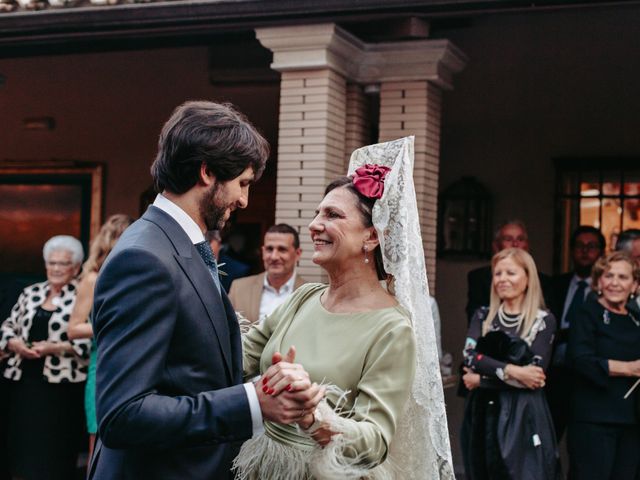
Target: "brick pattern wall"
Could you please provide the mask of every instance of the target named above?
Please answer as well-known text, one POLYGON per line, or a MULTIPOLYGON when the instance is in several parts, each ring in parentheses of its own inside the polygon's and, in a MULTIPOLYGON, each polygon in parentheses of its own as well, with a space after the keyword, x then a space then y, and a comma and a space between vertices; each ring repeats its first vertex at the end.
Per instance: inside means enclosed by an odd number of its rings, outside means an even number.
POLYGON ((387 141, 409 135, 415 135, 415 154, 414 177, 418 206, 421 216, 420 223, 425 253, 430 292, 435 295, 437 222, 437 207, 440 143, 440 124, 442 95, 438 87, 426 81, 413 81, 411 82, 389 82, 381 84, 380 103, 380 141, 387 141))
POLYGON ((363 91, 363 87, 357 84, 351 83, 347 85, 346 116, 345 147, 345 156, 344 171, 346 173, 352 152, 358 148, 372 143, 370 136, 370 123, 368 111, 367 99, 363 91))
POLYGON ((346 80, 330 69, 302 71, 286 71, 282 73, 281 82, 278 151, 278 165, 276 199, 276 223, 286 222, 299 230, 303 252, 297 272, 309 281, 326 281, 326 277, 319 267, 311 262, 313 248, 307 228, 321 199, 326 185, 338 176, 345 173, 346 80))

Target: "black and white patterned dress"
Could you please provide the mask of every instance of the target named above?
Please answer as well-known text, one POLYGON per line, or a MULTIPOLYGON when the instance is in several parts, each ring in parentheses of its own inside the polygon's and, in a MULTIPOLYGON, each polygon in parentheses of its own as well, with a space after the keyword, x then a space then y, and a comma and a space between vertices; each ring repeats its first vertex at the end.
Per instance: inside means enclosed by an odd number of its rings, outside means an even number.
MULTIPOLYGON (((3 373, 8 385, 8 404, 9 410, 8 445, 11 474, 15 477, 28 479, 65 480, 74 478, 76 459, 83 432, 83 391, 88 359, 88 340, 71 342, 75 352, 49 356, 39 359, 25 359, 15 353, 7 360, 3 373)), ((64 286, 61 293, 54 301, 55 310, 44 310, 41 305, 46 301, 49 290, 48 282, 28 286, 20 296, 9 317, 4 321, 0 330, 0 348, 6 350, 9 339, 19 337, 27 344, 39 341, 67 341, 67 330, 69 317, 75 303, 75 282, 64 286)))

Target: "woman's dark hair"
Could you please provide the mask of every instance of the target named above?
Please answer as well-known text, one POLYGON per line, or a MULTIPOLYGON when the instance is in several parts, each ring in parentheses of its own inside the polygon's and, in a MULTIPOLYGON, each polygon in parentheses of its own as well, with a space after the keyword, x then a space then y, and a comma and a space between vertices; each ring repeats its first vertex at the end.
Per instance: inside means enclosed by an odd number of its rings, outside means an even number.
MULTIPOLYGON (((361 215, 365 227, 373 227, 372 216, 373 205, 377 199, 365 197, 354 187, 352 178, 345 176, 337 179, 330 183, 326 188, 324 193, 325 197, 328 193, 337 188, 345 188, 353 194, 357 200, 357 207, 361 215)), ((373 256, 375 264, 377 276, 379 280, 388 280, 389 276, 384 269, 381 249, 379 244, 373 251, 373 256)))
POLYGON ((151 167, 151 171, 156 190, 161 193, 165 189, 176 194, 185 193, 197 183, 203 161, 218 181, 225 182, 236 178, 249 167, 253 169, 256 180, 262 175, 269 152, 269 146, 267 142, 247 119, 229 104, 220 104, 208 101, 190 101, 178 106, 163 127, 159 139, 157 156, 151 167))

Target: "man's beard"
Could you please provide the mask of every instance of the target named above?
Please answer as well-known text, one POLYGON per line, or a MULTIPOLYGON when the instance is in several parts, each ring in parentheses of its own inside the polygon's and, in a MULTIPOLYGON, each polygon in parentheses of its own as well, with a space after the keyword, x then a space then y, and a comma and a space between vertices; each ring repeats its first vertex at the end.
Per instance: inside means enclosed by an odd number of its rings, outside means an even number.
POLYGON ((199 209, 202 217, 208 230, 220 230, 224 227, 225 221, 225 215, 227 207, 218 205, 216 199, 218 192, 218 183, 216 182, 204 195, 200 202, 199 209))

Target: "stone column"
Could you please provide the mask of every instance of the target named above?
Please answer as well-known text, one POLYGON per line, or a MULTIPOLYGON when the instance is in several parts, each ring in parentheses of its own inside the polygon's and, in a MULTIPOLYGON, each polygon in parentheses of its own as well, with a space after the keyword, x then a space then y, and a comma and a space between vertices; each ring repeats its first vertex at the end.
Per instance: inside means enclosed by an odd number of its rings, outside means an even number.
POLYGON ((415 153, 414 176, 418 206, 421 216, 420 222, 431 294, 435 294, 436 280, 437 206, 440 151, 440 131, 442 100, 442 89, 452 89, 451 79, 453 74, 464 67, 467 58, 447 40, 420 41, 381 45, 376 46, 377 56, 373 59, 365 76, 375 76, 380 84, 380 102, 379 141, 386 141, 409 135, 415 135, 415 153))
POLYGON ((333 24, 325 24, 300 27, 283 27, 256 29, 256 35, 260 42, 274 53, 272 68, 281 72, 281 87, 276 204, 276 222, 289 223, 299 230, 303 252, 297 271, 309 281, 326 281, 324 274, 310 260, 313 250, 307 228, 323 195, 324 189, 331 180, 346 173, 345 160, 345 142, 348 63, 349 51, 357 40, 333 24))
POLYGON ((415 81, 411 82, 386 82, 381 85, 380 98, 380 142, 410 135, 415 135, 415 152, 414 179, 419 210, 421 214, 420 223, 426 260, 426 264, 431 293, 435 293, 435 284, 437 225, 437 209, 440 145, 441 92, 438 87, 426 81, 415 81))
POLYGON ((276 206, 276 221, 289 223, 300 230, 303 252, 299 272, 309 280, 324 281, 323 274, 311 263, 312 246, 306 229, 322 196, 324 187, 334 178, 346 173, 350 153, 355 149, 370 142, 366 104, 362 85, 380 85, 381 104, 380 115, 380 142, 413 134, 416 138, 415 179, 419 208, 423 214, 421 225, 431 290, 435 291, 435 259, 441 99, 441 89, 450 89, 453 74, 464 67, 467 58, 447 40, 428 40, 366 44, 333 24, 299 26, 262 28, 256 30, 257 39, 273 53, 272 69, 281 72, 281 88, 276 206))
POLYGON ((373 142, 377 139, 370 139, 370 128, 371 122, 369 116, 369 110, 367 106, 367 99, 362 86, 355 83, 348 83, 347 88, 346 119, 345 146, 345 161, 343 170, 346 174, 351 153, 356 149, 373 142))

